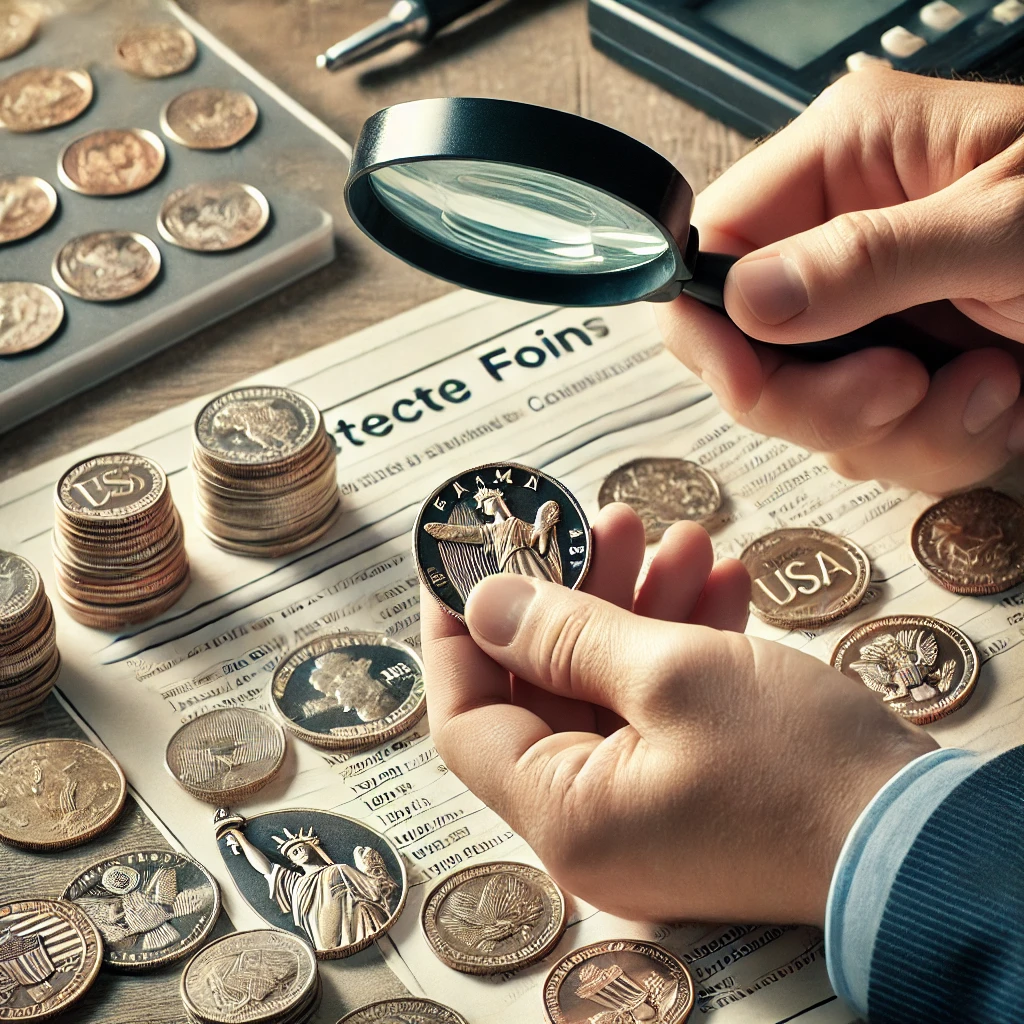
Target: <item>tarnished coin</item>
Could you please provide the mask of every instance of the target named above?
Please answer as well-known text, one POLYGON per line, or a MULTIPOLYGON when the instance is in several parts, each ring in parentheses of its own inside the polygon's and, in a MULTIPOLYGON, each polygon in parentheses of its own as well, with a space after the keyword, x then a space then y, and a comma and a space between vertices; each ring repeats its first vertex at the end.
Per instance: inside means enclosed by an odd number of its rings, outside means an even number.
POLYGON ((721 497, 718 485, 714 478, 696 463, 677 458, 641 458, 627 463, 613 471, 602 484, 598 498, 600 508, 617 501, 626 503, 636 511, 644 524, 646 540, 650 543, 658 541, 671 524, 680 520, 702 521, 713 515, 721 507, 721 497))
POLYGON ((147 850, 123 853, 94 864, 79 874, 66 887, 61 898, 73 902, 88 915, 104 938, 103 962, 108 966, 132 971, 153 969, 184 958, 202 945, 214 926, 220 909, 219 889, 212 876, 197 861, 176 852, 147 850))
POLYGON ((0 126, 14 132, 33 132, 51 128, 75 120, 89 105, 93 96, 93 82, 87 71, 61 68, 33 67, 18 72, 0 81, 0 126))
POLYGON ((590 528, 581 506, 563 485, 541 471, 513 463, 494 463, 476 467, 450 479, 430 494, 419 510, 413 533, 413 549, 420 580, 450 613, 461 619, 469 593, 477 581, 489 575, 512 573, 555 582, 576 590, 584 580, 591 556, 590 528))
POLYGON ((199 799, 218 805, 239 800, 261 789, 278 774, 285 758, 286 744, 283 727, 264 714, 249 708, 220 708, 207 713, 181 727, 168 742, 165 761, 168 770, 184 789, 199 799))
POLYGON ((91 744, 75 739, 48 739, 21 744, 0 757, 0 841, 26 849, 45 850, 72 847, 97 836, 112 824, 122 809, 126 795, 126 779, 119 766, 110 756, 91 744))
POLYGON ((514 862, 494 862, 465 867, 447 876, 427 895, 422 911, 421 921, 424 934, 435 955, 448 966, 468 974, 487 975, 517 970, 541 960, 556 947, 565 930, 567 921, 566 904, 561 891, 544 871, 530 865, 514 862))
POLYGON ((74 517, 91 521, 116 520, 130 518, 156 505, 167 490, 167 479, 162 469, 150 459, 133 453, 113 453, 93 457, 76 464, 63 474, 56 485, 55 498, 63 511, 74 517))
POLYGON ((270 688, 274 708, 288 729, 307 742, 322 748, 354 750, 374 745, 408 730, 425 712, 423 669, 416 651, 403 643, 376 632, 338 632, 322 635, 291 652, 276 666, 270 688))
POLYGON ((385 1000, 364 1006, 346 1015, 336 1024, 467 1024, 466 1019, 448 1007, 428 999, 413 997, 385 1000))
POLYGON ((161 264, 160 250, 146 235, 129 231, 98 231, 74 238, 59 251, 53 263, 52 274, 57 284, 68 293, 89 301, 116 301, 136 295, 146 289, 158 276, 161 264))
POLYGON ((223 149, 236 145, 251 133, 256 125, 259 114, 255 101, 246 93, 238 90, 208 87, 203 87, 183 93, 166 104, 161 114, 161 129, 172 141, 192 149, 223 149))
POLYGON ((298 937, 276 929, 260 929, 231 933, 211 943, 195 955, 185 968, 180 983, 181 997, 188 1014, 212 1024, 258 1024, 263 1021, 285 1019, 310 999, 316 989, 319 977, 317 963, 310 946, 298 937))
POLYGON ((100 933, 85 913, 72 903, 63 900, 37 899, 0 904, 0 1021, 19 1020, 43 1020, 65 1011, 90 988, 100 969, 103 947, 100 933))
POLYGON ((548 975, 543 992, 544 1006, 551 1024, 588 1024, 600 1020, 632 1022, 648 1021, 659 1024, 679 1024, 689 1016, 695 1001, 695 991, 690 973, 681 960, 659 945, 642 941, 620 940, 593 943, 575 950, 562 959, 548 975))
POLYGON ((104 129, 89 134, 73 141, 66 146, 58 158, 58 174, 63 184, 75 191, 91 196, 115 196, 133 193, 146 187, 158 177, 164 167, 166 156, 164 145, 155 134, 145 129, 104 129))
POLYGON ((872 620, 855 628, 840 641, 830 658, 832 666, 878 693, 889 708, 920 725, 928 724, 953 712, 971 696, 979 674, 979 659, 975 647, 963 632, 949 624, 930 616, 898 615, 872 620))
POLYGON ((0 176, 0 245, 31 236, 44 227, 51 219, 57 207, 57 195, 53 188, 43 179, 32 176, 0 176))
POLYGON ((117 41, 116 50, 118 61, 122 68, 137 76, 154 79, 176 75, 191 67, 197 57, 197 47, 193 35, 179 24, 171 22, 138 26, 124 33, 117 41))
POLYGON ((228 251, 244 245, 261 233, 269 221, 270 209, 265 196, 252 186, 236 182, 210 182, 190 185, 172 192, 164 202, 158 216, 158 230, 167 241, 191 250, 206 252, 228 251))
POLYGON ((50 288, 31 282, 1 281, 0 286, 0 357, 16 355, 34 349, 51 338, 59 328, 64 319, 64 305, 59 296, 50 288))
POLYGON ((39 28, 40 18, 36 12, 23 5, 17 3, 0 7, 0 59, 5 59, 15 55, 25 49, 33 40, 39 28))
POLYGON ((763 622, 785 629, 816 629, 847 614, 855 608, 864 597, 870 578, 870 563, 865 553, 848 539, 818 529, 798 528, 773 531, 750 544, 740 556, 752 579, 751 609, 763 622))
POLYGON ((930 576, 943 587, 957 594, 980 595, 1000 593, 1024 582, 1024 506, 1006 494, 984 487, 945 498, 928 508, 916 521, 911 532, 911 545, 915 558, 930 576))

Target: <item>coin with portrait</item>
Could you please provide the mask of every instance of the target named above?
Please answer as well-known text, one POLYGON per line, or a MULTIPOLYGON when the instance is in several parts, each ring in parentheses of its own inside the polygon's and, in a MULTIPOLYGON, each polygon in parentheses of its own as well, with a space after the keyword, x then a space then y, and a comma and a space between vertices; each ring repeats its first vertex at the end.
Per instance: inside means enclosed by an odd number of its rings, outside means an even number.
POLYGON ((0 6, 0 59, 6 59, 24 50, 34 39, 40 24, 39 13, 23 4, 14 3, 0 6))
POLYGON ((32 282, 14 281, 1 281, 0 286, 0 357, 16 355, 36 348, 51 338, 60 327, 64 317, 64 306, 62 301, 52 289, 32 282))
POLYGON ((72 121, 85 111, 93 97, 93 81, 85 70, 47 67, 31 67, 18 72, 0 81, 0 126, 14 132, 32 132, 48 129, 72 121))
POLYGON ((122 68, 140 77, 155 79, 175 75, 185 71, 193 65, 197 55, 197 47, 193 35, 181 25, 174 23, 157 23, 134 27, 121 35, 116 44, 117 59, 122 68))
POLYGON ((432 1000, 416 997, 407 997, 380 1001, 358 1008, 339 1020, 336 1024, 467 1024, 466 1019, 450 1008, 432 1000))
POLYGON ((162 205, 158 217, 158 228, 164 240, 191 250, 205 252, 221 252, 235 249, 250 242, 262 232, 269 220, 270 207, 263 193, 249 185, 237 182, 205 182, 187 186, 170 193, 162 205))
POLYGON ((159 274, 161 263, 160 250, 147 236, 131 231, 98 231, 75 238, 64 245, 55 258, 52 269, 54 280, 63 290, 76 297, 90 301, 117 301, 136 295, 150 286, 159 274))
POLYGON ((57 207, 57 195, 53 188, 43 179, 32 176, 0 176, 0 245, 29 237, 43 228, 52 219, 57 207))
POLYGON ((40 596, 42 581, 36 568, 24 557, 15 553, 0 550, 0 638, 10 627, 21 624, 27 612, 34 607, 40 596))
POLYGON ((164 145, 154 133, 144 129, 105 129, 90 133, 69 143, 58 157, 58 174, 63 184, 77 192, 93 196, 115 196, 133 193, 151 184, 163 170, 166 157, 164 145))
POLYGON ((167 103, 161 114, 161 130, 173 141, 188 148, 209 150, 228 148, 239 143, 254 130, 259 116, 258 108, 251 96, 239 90, 210 87, 203 87, 180 94, 167 103))

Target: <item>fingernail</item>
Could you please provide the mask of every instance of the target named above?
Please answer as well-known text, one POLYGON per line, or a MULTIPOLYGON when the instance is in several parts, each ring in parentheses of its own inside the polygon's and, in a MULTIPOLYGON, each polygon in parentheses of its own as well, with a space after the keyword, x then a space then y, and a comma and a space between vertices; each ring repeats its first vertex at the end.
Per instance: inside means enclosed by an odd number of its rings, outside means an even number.
POLYGON ((1018 413, 1011 426, 1007 440, 1007 447, 1010 452, 1014 454, 1020 454, 1024 453, 1024 412, 1018 413))
POLYGON ((535 595, 534 586, 528 578, 512 574, 485 577, 472 591, 466 606, 465 618, 471 630, 485 640, 498 646, 506 646, 514 639, 520 623, 535 595))
POLYGON ((1019 380, 1008 374, 1000 377, 985 377, 978 383, 968 399, 963 414, 963 425, 967 433, 974 435, 980 433, 987 428, 1016 402, 1020 391, 1019 380))
POLYGON ((860 417, 862 423, 867 427, 874 428, 886 425, 906 414, 918 404, 920 397, 916 392, 909 392, 900 388, 879 392, 868 399, 862 407, 860 417))
POLYGON ((792 318, 808 306, 809 300, 806 286, 796 262, 782 256, 774 255, 737 264, 730 270, 729 275, 751 313, 764 324, 778 325, 792 318))

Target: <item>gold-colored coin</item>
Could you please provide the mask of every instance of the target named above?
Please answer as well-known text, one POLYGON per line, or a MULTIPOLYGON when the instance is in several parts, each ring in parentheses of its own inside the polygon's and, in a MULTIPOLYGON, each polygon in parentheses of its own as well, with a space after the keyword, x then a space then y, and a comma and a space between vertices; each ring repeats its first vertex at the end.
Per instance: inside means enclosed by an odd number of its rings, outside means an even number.
POLYGON ((0 245, 29 237, 43 228, 52 219, 57 207, 57 196, 55 190, 43 179, 32 176, 0 176, 0 245))
POLYGON ((161 112, 161 129, 172 141, 192 149, 223 149, 236 145, 252 132, 258 120, 258 108, 251 96, 239 90, 205 87, 186 92, 172 99, 161 112))
POLYGON ((75 238, 65 244, 55 258, 52 271, 55 282, 69 294, 90 301, 117 301, 136 295, 150 286, 159 274, 161 263, 160 250, 146 235, 131 231, 98 231, 75 238))
POLYGON ((106 129, 90 133, 69 143, 60 154, 58 161, 58 174, 63 184, 77 192, 93 196, 117 196, 136 192, 151 184, 163 170, 166 158, 165 146, 155 134, 145 129, 106 129))
POLYGON ((36 12, 23 5, 16 3, 0 7, 0 59, 6 59, 24 50, 34 39, 40 25, 40 17, 36 12))
POLYGON ((64 306, 62 301, 52 289, 35 283, 9 281, 0 283, 0 356, 10 356, 29 351, 41 345, 53 336, 59 328, 64 319, 64 306))
POLYGON ((269 221, 270 207, 263 193, 249 185, 237 182, 207 182, 190 185, 172 192, 164 202, 158 216, 158 229, 165 240, 182 247, 200 252, 221 252, 235 249, 248 243, 261 233, 269 221))
POLYGON ((155 79, 172 76, 184 72, 193 65, 197 55, 197 48, 194 36, 179 24, 173 23, 161 23, 136 27, 124 33, 115 45, 119 64, 127 71, 141 77, 155 79))
POLYGON ((94 88, 90 75, 84 70, 44 67, 33 67, 18 72, 0 81, 0 126, 14 132, 32 132, 48 129, 72 121, 85 111, 93 97, 94 88))

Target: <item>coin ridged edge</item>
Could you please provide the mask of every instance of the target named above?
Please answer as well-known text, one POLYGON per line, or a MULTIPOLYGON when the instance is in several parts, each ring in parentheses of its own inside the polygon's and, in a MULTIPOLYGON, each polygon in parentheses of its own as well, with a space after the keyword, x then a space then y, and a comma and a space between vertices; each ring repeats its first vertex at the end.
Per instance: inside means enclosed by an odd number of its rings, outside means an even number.
POLYGON ((354 1024, 360 1020, 360 1016, 368 1011, 404 1003, 424 1004, 431 1008, 435 1008, 446 1015, 443 1019, 439 1018, 443 1024, 468 1024, 463 1016, 450 1007, 425 997, 407 996, 375 1001, 353 1010, 336 1022, 336 1024, 354 1024))

